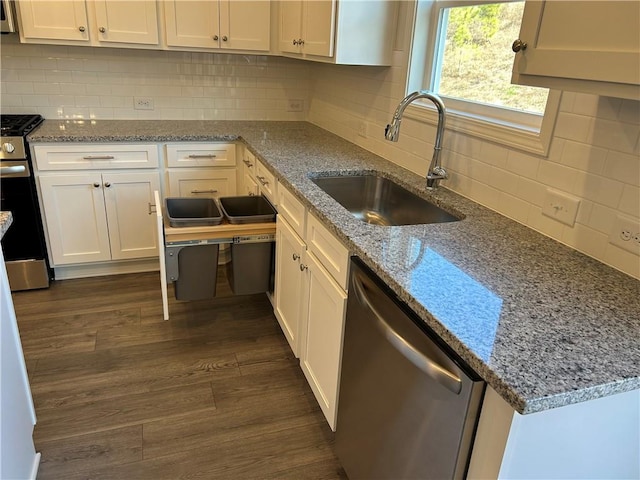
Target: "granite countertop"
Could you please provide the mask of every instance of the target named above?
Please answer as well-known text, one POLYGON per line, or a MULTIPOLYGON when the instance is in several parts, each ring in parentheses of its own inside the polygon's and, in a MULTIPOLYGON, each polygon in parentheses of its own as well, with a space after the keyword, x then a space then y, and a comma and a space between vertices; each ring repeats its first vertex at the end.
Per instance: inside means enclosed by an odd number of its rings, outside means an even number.
POLYGON ((303 122, 188 121, 95 121, 73 122, 48 120, 29 137, 31 142, 84 142, 141 141, 150 142, 243 140, 276 176, 281 183, 305 203, 347 246, 381 277, 412 309, 518 412, 526 414, 640 388, 640 281, 586 256, 446 189, 446 181, 436 192, 426 192, 424 179, 316 126, 303 122), (454 223, 392 227, 372 226, 359 221, 310 181, 310 176, 363 172, 376 172, 394 180, 464 219, 454 223))
POLYGON ((12 214, 11 212, 4 211, 0 211, 0 239, 2 239, 12 223, 13 219, 12 214))

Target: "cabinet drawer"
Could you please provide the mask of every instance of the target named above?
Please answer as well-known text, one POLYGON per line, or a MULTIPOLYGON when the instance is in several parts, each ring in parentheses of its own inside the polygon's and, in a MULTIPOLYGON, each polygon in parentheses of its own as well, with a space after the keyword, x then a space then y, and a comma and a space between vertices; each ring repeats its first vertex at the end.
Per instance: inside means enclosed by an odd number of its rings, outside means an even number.
POLYGON ((315 256, 341 287, 346 291, 348 278, 349 256, 348 249, 326 228, 322 224, 315 216, 309 214, 307 219, 306 240, 308 250, 312 252, 315 256))
POLYGON ((235 152, 236 148, 235 144, 217 143, 182 143, 178 144, 170 144, 166 145, 166 154, 169 167, 214 167, 218 166, 225 167, 235 167, 236 163, 235 152))
POLYGON ((280 184, 278 187, 278 214, 283 216, 288 222, 294 230, 301 238, 305 238, 306 214, 306 209, 302 202, 297 199, 292 193, 280 184))
POLYGON ((236 194, 236 174, 235 169, 187 169, 178 171, 174 170, 168 172, 170 196, 178 197, 217 198, 227 196, 231 196, 236 194))
POLYGON ((66 144, 64 145, 40 145, 34 146, 35 161, 39 170, 78 170, 140 168, 157 168, 159 163, 157 146, 152 144, 82 144, 72 145, 66 144))
POLYGON ((260 161, 256 161, 256 179, 261 191, 269 200, 274 206, 277 205, 277 200, 276 191, 277 185, 275 177, 260 161))
POLYGON ((244 166, 243 167, 250 176, 255 177, 256 171, 256 164, 257 162, 254 154, 245 148, 244 151, 242 161, 244 166))

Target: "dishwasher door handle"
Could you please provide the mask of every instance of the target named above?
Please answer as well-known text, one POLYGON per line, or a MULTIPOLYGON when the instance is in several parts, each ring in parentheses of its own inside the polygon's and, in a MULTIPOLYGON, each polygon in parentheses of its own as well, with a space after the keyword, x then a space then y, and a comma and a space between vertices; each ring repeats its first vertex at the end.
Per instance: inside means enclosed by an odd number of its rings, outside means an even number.
POLYGON ((352 281, 356 297, 360 303, 372 312, 376 320, 376 325, 382 332, 387 340, 406 358, 413 364, 431 378, 455 394, 459 394, 462 389, 462 381, 460 377, 429 357, 428 354, 423 353, 394 330, 375 307, 372 304, 365 291, 365 286, 358 274, 353 274, 352 281))

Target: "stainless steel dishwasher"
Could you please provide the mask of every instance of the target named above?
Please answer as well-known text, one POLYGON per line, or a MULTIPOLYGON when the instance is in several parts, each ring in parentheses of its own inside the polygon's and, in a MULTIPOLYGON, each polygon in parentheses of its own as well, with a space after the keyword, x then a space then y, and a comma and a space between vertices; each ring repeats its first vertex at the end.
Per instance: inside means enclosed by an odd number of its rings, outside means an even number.
POLYGON ((485 384, 432 333, 366 266, 354 257, 352 261, 346 319, 336 434, 336 451, 350 480, 365 479, 432 479, 465 478, 470 452, 485 384))

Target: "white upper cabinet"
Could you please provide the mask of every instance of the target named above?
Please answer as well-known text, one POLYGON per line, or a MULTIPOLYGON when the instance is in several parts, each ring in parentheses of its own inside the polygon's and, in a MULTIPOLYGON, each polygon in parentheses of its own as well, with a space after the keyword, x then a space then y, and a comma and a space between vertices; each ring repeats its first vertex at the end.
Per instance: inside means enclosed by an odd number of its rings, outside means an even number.
POLYGON ((97 28, 97 38, 100 43, 126 43, 156 45, 159 43, 157 6, 155 1, 146 0, 125 2, 109 0, 97 0, 95 4, 95 13, 97 28))
POLYGON ((514 44, 514 51, 519 50, 515 57, 512 79, 514 83, 634 99, 640 98, 640 4, 636 1, 563 1, 526 1, 519 39, 526 47, 519 48, 514 44))
POLYGON ((288 0, 280 2, 279 21, 279 49, 284 55, 331 63, 362 65, 390 65, 397 17, 397 2, 390 0, 367 0, 357 1, 343 0, 288 0))
POLYGON ((167 43, 170 47, 218 48, 222 49, 268 51, 270 47, 270 2, 266 0, 245 1, 231 0, 197 1, 169 0, 164 3, 165 13, 164 12, 167 43))
POLYGON ((61 40, 84 43, 89 43, 89 28, 86 4, 84 0, 45 1, 41 0, 21 0, 18 4, 19 33, 22 41, 61 40))
POLYGON ((22 0, 17 2, 21 41, 27 43, 48 43, 81 44, 97 46, 138 46, 142 45, 159 46, 157 4, 155 0, 122 1, 118 0, 22 0))

